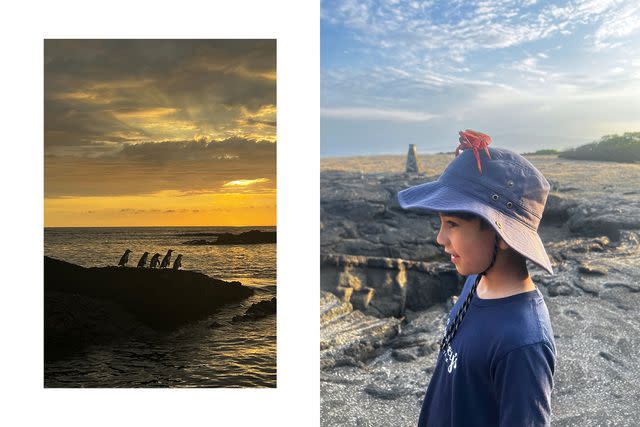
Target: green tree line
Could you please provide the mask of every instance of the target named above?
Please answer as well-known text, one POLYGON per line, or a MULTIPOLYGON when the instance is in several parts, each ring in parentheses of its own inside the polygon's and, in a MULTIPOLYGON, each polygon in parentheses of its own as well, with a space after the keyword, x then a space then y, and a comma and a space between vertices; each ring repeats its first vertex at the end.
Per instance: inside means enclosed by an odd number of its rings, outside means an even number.
POLYGON ((640 162, 640 132, 627 132, 621 135, 606 135, 596 141, 575 148, 567 149, 563 151, 552 149, 547 149, 539 150, 533 153, 524 153, 527 154, 556 154, 562 158, 584 160, 609 161, 631 163, 640 162))

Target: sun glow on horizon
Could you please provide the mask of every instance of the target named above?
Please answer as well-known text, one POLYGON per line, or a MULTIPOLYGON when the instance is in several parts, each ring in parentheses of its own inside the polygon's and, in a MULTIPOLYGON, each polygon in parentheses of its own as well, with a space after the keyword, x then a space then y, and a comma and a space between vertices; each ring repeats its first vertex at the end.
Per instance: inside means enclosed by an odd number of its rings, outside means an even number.
POLYGON ((45 214, 45 227, 142 226, 276 226, 276 194, 275 190, 263 193, 181 193, 174 191, 165 191, 147 195, 65 197, 45 198, 44 202, 45 214))

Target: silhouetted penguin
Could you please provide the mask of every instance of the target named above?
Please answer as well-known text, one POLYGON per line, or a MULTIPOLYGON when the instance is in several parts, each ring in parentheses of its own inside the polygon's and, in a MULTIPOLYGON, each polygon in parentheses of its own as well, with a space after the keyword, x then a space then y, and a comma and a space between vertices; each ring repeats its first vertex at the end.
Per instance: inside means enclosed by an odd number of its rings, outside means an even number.
POLYGON ((183 254, 179 254, 175 260, 172 268, 175 270, 178 270, 181 266, 181 260, 183 256, 181 255, 183 254))
POLYGON ((159 259, 160 255, 159 253, 155 253, 150 262, 150 268, 156 268, 158 267, 160 262, 159 259))
POLYGON ((118 264, 120 266, 125 267, 128 261, 129 255, 130 252, 131 254, 131 250, 127 249, 123 255, 122 256, 118 264))
POLYGON ((169 262, 170 264, 172 250, 170 249, 165 256, 162 261, 160 268, 165 268, 169 267, 169 262))
POLYGON ((140 268, 144 268, 146 265, 149 254, 149 252, 144 252, 144 253, 138 263, 137 267, 140 268))

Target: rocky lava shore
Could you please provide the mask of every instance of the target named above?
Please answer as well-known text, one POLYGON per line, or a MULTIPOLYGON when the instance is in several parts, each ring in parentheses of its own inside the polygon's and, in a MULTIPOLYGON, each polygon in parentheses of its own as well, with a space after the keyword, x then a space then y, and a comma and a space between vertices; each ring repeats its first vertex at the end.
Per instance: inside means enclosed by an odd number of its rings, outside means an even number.
MULTIPOLYGON (((444 154, 421 157, 423 174, 403 174, 405 156, 365 157, 323 160, 321 180, 321 425, 368 426, 414 426, 437 356, 437 347, 447 315, 463 281, 435 241, 440 222, 436 216, 400 210, 395 195, 401 188, 436 179, 454 155, 444 154)), ((636 426, 640 408, 636 403, 640 397, 640 252, 640 165, 560 159, 553 155, 526 156, 549 179, 551 190, 539 232, 554 266, 553 277, 529 262, 529 271, 549 307, 558 353, 552 402, 552 426, 636 426)))

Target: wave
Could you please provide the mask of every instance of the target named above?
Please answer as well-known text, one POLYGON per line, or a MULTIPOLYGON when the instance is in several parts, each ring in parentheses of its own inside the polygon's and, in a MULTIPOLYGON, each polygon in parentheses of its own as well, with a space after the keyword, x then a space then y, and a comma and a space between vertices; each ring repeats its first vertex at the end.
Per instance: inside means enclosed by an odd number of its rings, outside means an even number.
POLYGON ((275 285, 264 285, 266 286, 252 287, 256 293, 257 294, 275 294, 277 290, 277 286, 275 285))

